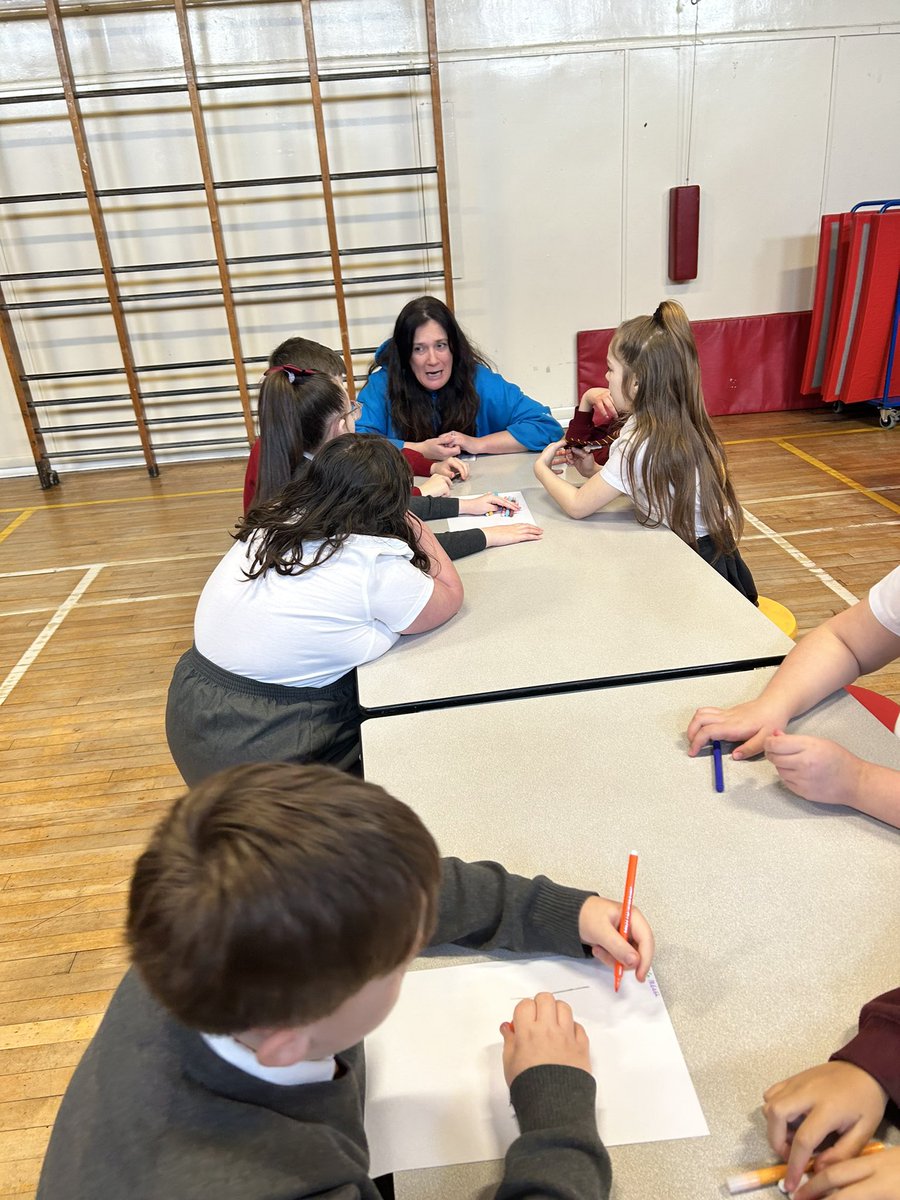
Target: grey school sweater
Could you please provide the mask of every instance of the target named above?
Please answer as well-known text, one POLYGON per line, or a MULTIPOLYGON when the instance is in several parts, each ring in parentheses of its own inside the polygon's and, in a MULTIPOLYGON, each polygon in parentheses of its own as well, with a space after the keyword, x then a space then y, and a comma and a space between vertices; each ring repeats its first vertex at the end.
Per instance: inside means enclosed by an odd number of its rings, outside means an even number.
MULTIPOLYGON (((339 1077, 326 1082, 284 1087, 255 1079, 219 1058, 196 1032, 175 1021, 149 994, 133 969, 126 974, 63 1099, 42 1170, 37 1200, 295 1200, 313 1196, 344 1200, 379 1200, 368 1174, 368 1151, 364 1128, 365 1062, 361 1043, 338 1056, 339 1077)), ((594 1078, 576 1068, 544 1065, 521 1073, 510 1090, 522 1134, 508 1151, 498 1199, 553 1196, 555 1200, 606 1200, 611 1167, 594 1122, 594 1078)), ((446 859, 439 922, 433 943, 453 942, 474 948, 581 954, 576 918, 587 893, 561 887, 542 877, 532 881, 508 874, 495 863, 468 864, 446 859)))

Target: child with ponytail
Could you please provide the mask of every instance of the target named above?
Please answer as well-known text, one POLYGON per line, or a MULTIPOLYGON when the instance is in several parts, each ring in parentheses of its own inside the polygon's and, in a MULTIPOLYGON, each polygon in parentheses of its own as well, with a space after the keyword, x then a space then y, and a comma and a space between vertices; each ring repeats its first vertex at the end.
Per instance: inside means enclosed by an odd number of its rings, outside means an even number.
POLYGON ((729 474, 724 450, 712 426, 704 404, 697 350, 686 314, 678 302, 665 299, 651 316, 640 316, 622 323, 614 334, 607 357, 608 389, 590 389, 582 399, 607 417, 614 411, 624 420, 618 438, 611 443, 608 460, 599 466, 590 450, 560 441, 545 448, 535 464, 535 475, 565 513, 578 520, 600 510, 624 493, 632 498, 638 520, 645 525, 667 525, 755 605, 758 596, 754 581, 737 548, 744 520, 729 474), (553 464, 562 454, 587 480, 578 488, 556 475, 553 464))

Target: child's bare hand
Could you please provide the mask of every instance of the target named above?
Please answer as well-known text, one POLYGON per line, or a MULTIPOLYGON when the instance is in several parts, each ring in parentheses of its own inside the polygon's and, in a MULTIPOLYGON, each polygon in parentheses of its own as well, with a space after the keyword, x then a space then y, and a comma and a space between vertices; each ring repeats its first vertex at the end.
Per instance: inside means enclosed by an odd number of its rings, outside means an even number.
POLYGON ((594 387, 586 390, 582 395, 579 407, 583 411, 593 411, 597 419, 594 423, 606 423, 616 419, 619 415, 612 400, 611 394, 607 388, 594 387))
POLYGON ((509 497, 493 493, 485 493, 475 496, 465 496, 459 498, 459 515, 491 516, 500 513, 517 513, 521 507, 519 503, 509 497))
POLYGON ((567 462, 575 467, 579 474, 585 478, 589 478, 596 474, 600 469, 593 456, 592 452, 573 445, 567 452, 567 462))
POLYGON ((806 736, 788 735, 777 729, 765 742, 765 756, 776 768, 782 780, 789 789, 803 799, 828 804, 841 804, 855 808, 863 788, 863 779, 866 763, 833 741, 806 736))
POLYGON ((824 1169, 819 1168, 820 1155, 810 1181, 794 1193, 794 1200, 817 1200, 821 1197, 830 1196, 835 1200, 839 1200, 843 1197, 854 1200, 895 1200, 900 1194, 900 1148, 892 1148, 881 1152, 836 1163, 824 1169))
POLYGON ((518 1003, 514 1011, 512 1023, 505 1022, 499 1027, 504 1041, 503 1053, 504 1075, 509 1086, 519 1074, 531 1067, 550 1064, 576 1067, 591 1072, 588 1037, 583 1027, 575 1022, 571 1007, 548 992, 541 992, 532 999, 524 999, 518 1003))
POLYGON ((487 548, 510 545, 525 541, 538 540, 543 536, 543 529, 534 525, 516 522, 502 525, 487 527, 483 529, 487 548))
POLYGON ((687 735, 690 740, 689 755, 693 757, 712 740, 739 742, 732 753, 735 759, 750 758, 763 752, 766 739, 778 728, 783 728, 792 715, 776 708, 759 699, 728 708, 704 707, 696 710, 688 726, 687 735))
POLYGON ((447 495, 451 489, 451 481, 446 475, 440 474, 433 474, 426 480, 422 480, 418 487, 423 496, 440 497, 447 495))
POLYGON ((552 460, 549 464, 554 473, 559 475, 563 474, 566 466, 570 464, 570 450, 564 442, 558 444, 552 460))
POLYGON ((430 471, 430 475, 445 475, 452 481, 457 478, 463 481, 467 479, 469 475, 469 468, 467 464, 458 458, 452 457, 440 462, 436 462, 432 464, 430 471))
POLYGON ((628 942, 617 932, 621 914, 621 902, 593 896, 586 900, 579 913, 579 936, 581 941, 592 948, 592 955, 608 966, 613 967, 617 961, 627 970, 635 969, 637 980, 644 982, 651 964, 654 951, 654 938, 650 926, 638 908, 632 909, 628 942))
POLYGON ((552 469, 560 453, 566 453, 566 439, 561 439, 556 442, 551 443, 541 451, 534 463, 534 473, 539 476, 539 467, 548 467, 552 469))
MULTIPOLYGON (((837 1061, 822 1064, 773 1085, 764 1094, 763 1112, 766 1118, 768 1138, 772 1148, 789 1164, 784 1186, 790 1191, 795 1190, 810 1158, 824 1139, 833 1134, 839 1135, 834 1145, 817 1157, 814 1169, 819 1172, 826 1166, 857 1155, 869 1139, 883 1117, 888 1097, 886 1091, 865 1071, 849 1063, 837 1061)), ((810 1198, 824 1193, 816 1191, 807 1193, 810 1198)), ((805 1187, 798 1197, 807 1195, 805 1187)))

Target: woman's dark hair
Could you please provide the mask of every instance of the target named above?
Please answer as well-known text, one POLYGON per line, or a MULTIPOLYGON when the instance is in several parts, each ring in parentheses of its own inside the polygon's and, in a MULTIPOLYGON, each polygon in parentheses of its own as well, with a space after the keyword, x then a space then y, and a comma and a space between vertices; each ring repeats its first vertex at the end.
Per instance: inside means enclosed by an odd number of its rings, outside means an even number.
POLYGON ((478 401, 474 383, 476 364, 489 365, 469 342, 449 308, 440 300, 431 296, 421 296, 409 302, 401 311, 396 320, 393 335, 373 365, 386 368, 388 375, 388 392, 392 422, 399 437, 407 441, 422 441, 444 432, 455 431, 474 435, 478 401), (453 359, 451 376, 447 385, 437 393, 437 412, 432 400, 432 393, 420 384, 413 373, 410 364, 417 329, 433 320, 445 330, 453 359))
POLYGON ((411 470, 400 452, 384 437, 374 434, 344 434, 323 446, 296 480, 286 486, 273 500, 261 505, 254 505, 237 525, 236 539, 242 542, 254 537, 254 557, 246 576, 256 579, 270 569, 284 575, 299 575, 327 561, 351 534, 396 538, 413 550, 412 565, 426 572, 431 561, 420 548, 408 515, 409 496, 412 480, 411 470), (319 543, 311 560, 302 562, 306 543, 319 543))
POLYGON ((334 382, 344 375, 344 361, 335 351, 305 338, 295 337, 284 342, 270 355, 269 368, 260 386, 258 409, 260 440, 260 457, 254 504, 262 503, 272 498, 294 478, 305 462, 305 454, 314 452, 321 444, 331 421, 344 410, 346 399, 342 388, 334 382))

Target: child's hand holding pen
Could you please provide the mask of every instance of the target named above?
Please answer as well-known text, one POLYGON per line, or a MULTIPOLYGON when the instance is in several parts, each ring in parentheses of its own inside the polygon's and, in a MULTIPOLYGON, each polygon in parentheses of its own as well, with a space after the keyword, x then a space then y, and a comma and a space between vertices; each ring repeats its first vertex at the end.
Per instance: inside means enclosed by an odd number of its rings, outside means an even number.
POLYGON ((433 463, 430 470, 431 476, 440 475, 446 476, 452 482, 458 479, 464 481, 469 478, 469 466, 459 458, 452 457, 433 463))
MULTIPOLYGON (((860 1179, 875 1169, 875 1162, 856 1158, 884 1116, 888 1094, 870 1074, 849 1062, 832 1061, 809 1069, 770 1087, 764 1094, 763 1112, 766 1118, 768 1139, 772 1147, 788 1164, 785 1186, 790 1193, 796 1189, 797 1200, 812 1200, 845 1183, 860 1179), (799 1188, 800 1179, 816 1149, 828 1136, 840 1135, 831 1147, 815 1157, 810 1182, 799 1188), (820 1184, 827 1168, 834 1182, 820 1184)), ((900 1194, 872 1190, 857 1193, 872 1198, 900 1194)), ((899 1161, 894 1163, 894 1172, 900 1170, 899 1161)), ((900 1150, 895 1155, 900 1161, 900 1150)))
POLYGON ((476 496, 459 497, 459 515, 491 516, 499 512, 511 515, 520 509, 519 503, 509 497, 492 493, 487 493, 476 496))
POLYGON ((807 1183, 794 1192, 794 1200, 818 1200, 822 1197, 830 1197, 834 1200, 879 1200, 895 1200, 900 1194, 900 1148, 887 1148, 881 1153, 857 1157, 816 1170, 807 1183))
POLYGON ((635 970, 637 979, 643 983, 650 968, 654 951, 654 938, 650 926, 638 908, 632 907, 629 942, 620 936, 618 929, 622 907, 621 902, 593 896, 584 903, 579 915, 579 936, 582 942, 591 948, 593 956, 609 967, 614 967, 617 961, 627 970, 635 970))

